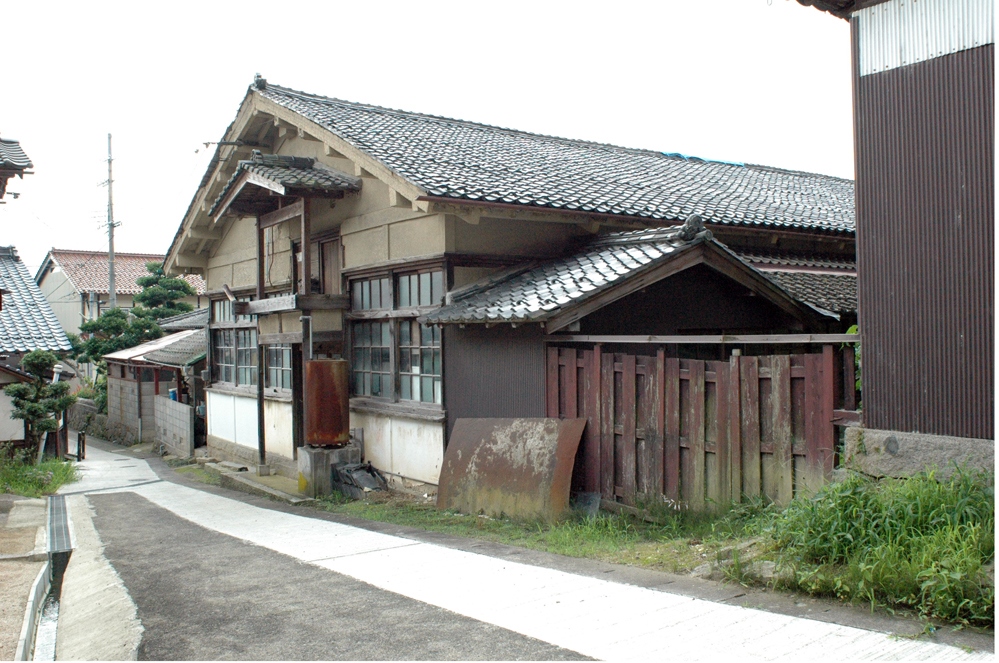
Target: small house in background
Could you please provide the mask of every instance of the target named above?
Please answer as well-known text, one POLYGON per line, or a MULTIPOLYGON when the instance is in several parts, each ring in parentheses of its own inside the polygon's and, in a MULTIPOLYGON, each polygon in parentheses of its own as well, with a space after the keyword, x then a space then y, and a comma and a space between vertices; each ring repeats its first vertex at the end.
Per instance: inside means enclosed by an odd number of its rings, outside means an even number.
MULTIPOLYGON (((108 252, 57 249, 53 248, 47 254, 36 273, 35 280, 67 334, 78 334, 82 322, 95 319, 109 307, 109 265, 108 252)), ((163 261, 164 255, 115 252, 115 280, 118 308, 129 309, 133 307, 133 296, 141 292, 142 288, 136 284, 138 278, 149 275, 147 263, 163 261)), ((197 309, 207 306, 204 280, 195 274, 184 277, 197 293, 181 300, 197 309)))
MULTIPOLYGON (((47 301, 43 296, 13 246, 0 247, 0 288, 3 292, 3 305, 0 311, 0 388, 7 384, 32 380, 31 376, 20 370, 20 361, 26 353, 36 350, 46 350, 58 353, 69 351, 72 346, 47 301)), ((0 442, 23 442, 25 438, 23 421, 10 419, 13 408, 11 399, 0 391, 0 442)), ((66 431, 65 427, 60 433, 61 450, 65 451, 66 431)), ((71 377, 67 370, 59 379, 71 377)))
POLYGON ((165 451, 181 457, 192 457, 195 448, 204 444, 204 385, 200 375, 205 366, 207 347, 205 332, 203 328, 177 332, 137 346, 105 355, 108 371, 108 423, 120 426, 131 440, 162 444, 165 451))
MULTIPOLYGON (((7 193, 7 188, 9 180, 14 177, 22 178, 26 174, 32 174, 29 169, 34 167, 17 140, 0 138, 0 204, 4 204, 3 198, 7 193)), ((16 197, 17 193, 12 195, 16 197)))

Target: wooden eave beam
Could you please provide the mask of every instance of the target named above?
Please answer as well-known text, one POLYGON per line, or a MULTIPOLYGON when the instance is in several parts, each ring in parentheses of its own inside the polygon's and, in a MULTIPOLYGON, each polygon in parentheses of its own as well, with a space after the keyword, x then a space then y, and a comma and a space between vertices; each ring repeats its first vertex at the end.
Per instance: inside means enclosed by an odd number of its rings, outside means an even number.
POLYGON ((855 343, 860 342, 860 336, 856 334, 775 334, 765 335, 743 334, 701 335, 600 335, 555 334, 547 336, 547 342, 567 342, 621 344, 732 344, 785 345, 855 343))
POLYGON ((260 228, 265 228, 277 225, 283 222, 300 217, 304 212, 304 204, 303 199, 299 198, 296 202, 277 210, 260 215, 259 220, 259 224, 260 228))
POLYGON ((213 223, 217 224, 223 215, 225 215, 231 205, 235 202, 242 190, 248 182, 247 176, 249 173, 244 171, 222 201, 215 213, 213 217, 213 223))
POLYGON ((350 295, 305 295, 289 294, 281 296, 246 302, 233 302, 233 314, 242 315, 262 315, 309 310, 347 310, 350 305, 350 295))

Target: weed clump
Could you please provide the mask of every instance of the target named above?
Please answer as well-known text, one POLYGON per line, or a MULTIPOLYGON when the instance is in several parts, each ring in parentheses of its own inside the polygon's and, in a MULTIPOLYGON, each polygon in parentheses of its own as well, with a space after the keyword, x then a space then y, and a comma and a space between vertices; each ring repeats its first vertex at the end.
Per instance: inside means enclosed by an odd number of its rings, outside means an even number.
POLYGON ((16 449, 8 445, 0 445, 0 492, 9 493, 35 498, 54 493, 63 485, 77 480, 77 471, 73 463, 53 459, 44 461, 36 466, 30 458, 26 449, 16 449))
POLYGON ((779 552, 779 563, 793 571, 795 587, 812 593, 835 595, 843 599, 864 601, 876 605, 914 608, 924 615, 964 624, 994 624, 994 582, 988 569, 994 559, 994 483, 990 474, 956 471, 948 480, 938 481, 932 472, 905 479, 872 479, 856 474, 844 482, 827 485, 812 499, 798 499, 772 519, 770 530, 779 552))

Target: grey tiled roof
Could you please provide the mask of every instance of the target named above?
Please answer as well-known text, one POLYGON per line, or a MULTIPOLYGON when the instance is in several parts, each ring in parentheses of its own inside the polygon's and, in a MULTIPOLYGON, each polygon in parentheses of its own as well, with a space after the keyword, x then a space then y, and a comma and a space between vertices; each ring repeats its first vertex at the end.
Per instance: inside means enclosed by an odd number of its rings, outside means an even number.
POLYGON ((764 265, 768 268, 777 269, 784 267, 791 267, 835 269, 851 272, 855 271, 855 261, 843 258, 836 257, 809 255, 794 255, 786 253, 765 253, 741 250, 737 252, 742 259, 754 265, 764 265))
POLYGON ((178 331, 194 329, 201 329, 205 327, 209 324, 209 308, 203 308, 162 319, 156 322, 162 330, 169 331, 178 331))
POLYGON ((855 313, 857 309, 857 278, 855 274, 814 273, 798 271, 765 271, 765 275, 788 292, 796 299, 818 308, 840 314, 845 313, 855 313))
POLYGON ((315 122, 377 160, 424 191, 428 196, 647 218, 652 221, 679 221, 694 213, 711 223, 854 232, 854 188, 851 180, 760 166, 708 161, 684 156, 527 133, 469 122, 348 102, 291 90, 260 81, 250 90, 315 122))
POLYGON ((276 155, 265 155, 254 149, 251 159, 239 161, 237 168, 213 204, 209 212, 210 216, 214 215, 215 211, 243 172, 250 172, 289 189, 317 191, 360 191, 361 179, 334 170, 317 163, 313 158, 276 155))
POLYGON ((16 140, 0 138, 0 169, 5 170, 25 170, 33 167, 32 163, 17 141, 16 140))
POLYGON ((178 340, 142 356, 143 359, 152 363, 178 367, 192 365, 205 358, 207 353, 207 339, 203 334, 184 335, 176 334, 178 340))
POLYGON ((617 283, 653 267, 704 241, 711 241, 711 234, 696 219, 681 226, 612 234, 596 239, 577 254, 541 264, 522 267, 449 293, 450 304, 420 318, 422 322, 435 324, 501 322, 539 322, 557 314, 568 305, 575 305, 600 293, 617 283))
POLYGON ((0 287, 8 293, 3 295, 3 309, 0 313, 0 352, 9 353, 42 350, 62 351, 71 349, 70 342, 50 306, 13 247, 0 247, 0 287))

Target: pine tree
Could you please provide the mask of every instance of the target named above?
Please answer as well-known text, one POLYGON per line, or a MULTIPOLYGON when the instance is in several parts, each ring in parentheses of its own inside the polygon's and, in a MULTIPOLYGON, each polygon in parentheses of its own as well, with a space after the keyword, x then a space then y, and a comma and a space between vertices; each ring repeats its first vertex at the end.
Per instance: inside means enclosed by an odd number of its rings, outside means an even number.
POLYGON ((133 297, 136 307, 133 311, 134 315, 157 320, 187 312, 193 310, 193 305, 179 300, 196 294, 192 286, 182 278, 166 277, 161 263, 150 262, 146 265, 149 275, 138 278, 136 283, 144 289, 133 297))

